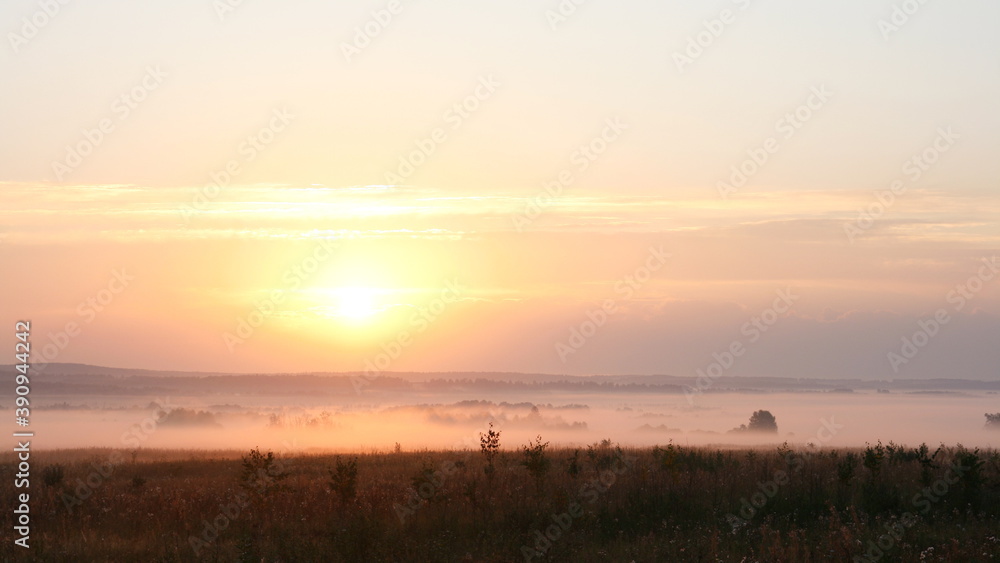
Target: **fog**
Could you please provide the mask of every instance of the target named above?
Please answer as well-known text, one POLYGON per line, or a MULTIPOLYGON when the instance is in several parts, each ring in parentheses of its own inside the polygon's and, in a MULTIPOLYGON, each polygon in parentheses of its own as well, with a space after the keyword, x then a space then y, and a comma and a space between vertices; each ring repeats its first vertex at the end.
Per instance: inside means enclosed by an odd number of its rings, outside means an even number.
POLYGON ((802 447, 852 447, 880 441, 914 446, 962 443, 971 447, 1000 447, 1000 432, 984 430, 984 413, 1000 411, 1000 396, 994 391, 968 392, 798 392, 794 393, 732 392, 707 393, 688 398, 682 393, 588 393, 526 392, 520 389, 483 396, 479 391, 404 394, 400 393, 345 394, 337 397, 308 394, 270 398, 258 395, 177 396, 173 397, 75 395, 44 400, 33 414, 34 449, 53 449, 101 446, 130 449, 244 449, 259 447, 285 453, 391 451, 398 442, 403 450, 478 448, 478 435, 492 421, 501 432, 503 450, 516 450, 538 435, 555 446, 581 447, 605 439, 617 444, 641 446, 669 444, 729 447, 787 444, 802 447), (754 410, 771 411, 779 425, 777 434, 728 433, 747 421, 754 410))

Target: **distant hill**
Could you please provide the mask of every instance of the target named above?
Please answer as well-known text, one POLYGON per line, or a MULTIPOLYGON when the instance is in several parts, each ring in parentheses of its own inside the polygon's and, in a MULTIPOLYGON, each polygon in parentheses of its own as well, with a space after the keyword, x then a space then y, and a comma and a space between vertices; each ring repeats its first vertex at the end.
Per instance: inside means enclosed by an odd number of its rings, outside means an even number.
MULTIPOLYGON (((236 388, 271 389, 288 393, 321 389, 337 392, 348 389, 363 374, 358 372, 261 373, 257 374, 236 373, 164 371, 106 367, 71 363, 51 363, 35 374, 40 376, 31 383, 36 390, 55 384, 64 393, 132 394, 138 392, 167 392, 180 386, 191 391, 213 392, 230 391, 236 388)), ((667 375, 594 375, 590 376, 497 372, 385 372, 369 382, 366 387, 397 390, 418 389, 532 388, 632 392, 682 393, 685 386, 696 386, 695 378, 667 375)), ((923 392, 1000 391, 1000 381, 984 381, 960 379, 899 379, 888 381, 852 379, 819 379, 764 377, 720 377, 704 392, 824 392, 847 393, 854 391, 875 392, 923 392)), ((6 376, 15 374, 15 365, 0 365, 0 374, 6 376)))

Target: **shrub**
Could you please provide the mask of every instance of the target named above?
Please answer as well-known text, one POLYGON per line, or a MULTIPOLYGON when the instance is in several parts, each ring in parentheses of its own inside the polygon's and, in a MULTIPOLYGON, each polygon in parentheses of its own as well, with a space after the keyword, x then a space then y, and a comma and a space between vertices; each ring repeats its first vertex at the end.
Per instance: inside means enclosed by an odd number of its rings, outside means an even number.
POLYGON ((971 506, 974 509, 980 509, 982 495, 981 491, 983 480, 982 473, 982 469, 986 462, 979 456, 980 450, 977 448, 971 451, 960 448, 956 455, 956 464, 966 469, 960 475, 959 479, 962 487, 962 498, 964 503, 971 506))
POLYGON ((549 442, 542 442, 542 438, 539 434, 534 443, 523 446, 524 461, 522 463, 535 480, 540 488, 545 475, 549 469, 550 461, 545 455, 545 449, 549 444, 549 442))
POLYGON ((671 440, 665 449, 655 445, 652 452, 657 465, 660 469, 670 471, 677 471, 677 464, 678 455, 681 451, 679 447, 674 445, 671 440))
POLYGON ((598 474, 602 471, 608 470, 612 468, 615 461, 625 457, 619 445, 612 449, 611 445, 612 443, 610 439, 604 439, 598 443, 588 446, 587 455, 593 465, 595 470, 598 474))
POLYGON ((46 486, 53 487, 61 483, 65 475, 65 468, 59 464, 53 464, 55 465, 46 466, 42 471, 42 475, 43 481, 46 486))
POLYGON ((579 457, 580 451, 579 449, 574 449, 572 457, 568 460, 567 465, 567 473, 571 478, 575 480, 580 474, 582 470, 579 457))
POLYGON ((481 444, 481 451, 487 463, 484 471, 491 481, 495 473, 495 459, 499 452, 500 444, 500 438, 501 430, 493 431, 493 422, 489 422, 489 429, 487 433, 479 433, 481 444))
POLYGON ((933 456, 929 455, 929 449, 926 443, 922 443, 920 447, 913 450, 911 454, 916 461, 918 461, 921 467, 921 483, 925 486, 930 486, 934 479, 933 470, 938 467, 932 462, 942 451, 941 446, 936 450, 933 456))
POLYGON ((866 448, 863 453, 863 465, 871 472, 873 476, 877 476, 880 473, 882 462, 885 456, 885 449, 880 441, 874 447, 866 443, 866 448))
POLYGON ((777 451, 779 458, 783 459, 787 459, 789 455, 793 452, 792 448, 789 445, 787 441, 782 443, 782 444, 778 446, 777 451))
POLYGON ((356 497, 357 485, 358 463, 358 458, 356 457, 345 462, 341 460, 340 455, 335 458, 336 465, 335 469, 328 469, 331 479, 330 488, 337 493, 340 499, 345 502, 353 501, 356 497))
POLYGON ((838 463, 837 472, 839 481, 844 485, 848 485, 854 476, 856 465, 857 467, 858 456, 853 453, 848 452, 844 458, 838 463))
POLYGON ((263 495, 271 491, 277 483, 287 477, 279 462, 272 451, 263 454, 258 447, 249 451, 247 455, 242 457, 241 487, 263 495))

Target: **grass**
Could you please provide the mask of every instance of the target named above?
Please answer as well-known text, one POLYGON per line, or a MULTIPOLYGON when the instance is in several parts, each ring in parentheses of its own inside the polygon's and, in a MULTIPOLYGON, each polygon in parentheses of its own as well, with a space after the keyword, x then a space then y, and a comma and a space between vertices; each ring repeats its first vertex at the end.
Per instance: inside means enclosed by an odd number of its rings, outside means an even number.
MULTIPOLYGON (((877 444, 858 450, 797 451, 787 447, 754 450, 689 448, 669 444, 655 448, 619 448, 606 441, 582 450, 545 448, 540 440, 532 447, 497 451, 492 472, 480 451, 358 453, 347 458, 325 455, 263 457, 243 452, 143 451, 134 461, 126 451, 117 452, 118 465, 108 472, 109 449, 32 452, 31 552, 3 542, 2 561, 509 561, 718 561, 731 562, 834 561, 1000 561, 1000 454, 954 446, 934 450, 877 444), (88 497, 68 502, 77 493, 88 497)), ((15 499, 13 457, 3 455, 0 499, 15 499)), ((6 531, 15 524, 8 509, 0 517, 6 531)))

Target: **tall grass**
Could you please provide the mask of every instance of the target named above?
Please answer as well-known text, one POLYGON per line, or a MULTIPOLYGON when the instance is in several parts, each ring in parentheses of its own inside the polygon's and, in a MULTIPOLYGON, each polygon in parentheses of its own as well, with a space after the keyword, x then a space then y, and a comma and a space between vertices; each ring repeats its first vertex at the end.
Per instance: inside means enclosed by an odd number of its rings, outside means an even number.
MULTIPOLYGON (((268 458, 267 453, 144 451, 134 462, 129 458, 69 511, 64 503, 108 456, 107 449, 33 453, 31 552, 4 543, 0 556, 3 561, 454 561, 499 562, 532 561, 698 561, 751 562, 871 560, 872 546, 887 545, 878 561, 1000 561, 1000 453, 959 447, 915 448, 879 444, 860 450, 797 451, 790 448, 743 450, 678 447, 619 448, 606 441, 582 451, 550 448, 540 440, 514 451, 499 449, 489 456, 469 451, 359 453, 344 461, 332 455, 281 457, 281 486, 259 488, 196 557, 189 538, 202 537, 206 527, 243 492, 248 459, 255 475, 268 458), (561 519, 576 503, 582 515, 561 519), (399 507, 406 507, 408 517, 399 518, 399 507), (908 513, 914 520, 900 525, 908 513)), ((3 455, 0 498, 13 499, 13 458, 3 455)), ((14 521, 9 510, 0 515, 0 525, 10 531, 14 521)))

